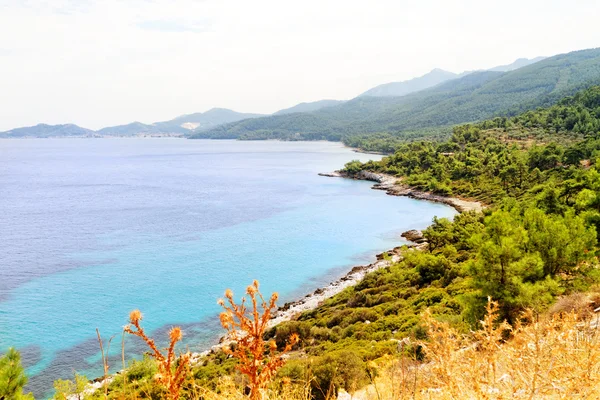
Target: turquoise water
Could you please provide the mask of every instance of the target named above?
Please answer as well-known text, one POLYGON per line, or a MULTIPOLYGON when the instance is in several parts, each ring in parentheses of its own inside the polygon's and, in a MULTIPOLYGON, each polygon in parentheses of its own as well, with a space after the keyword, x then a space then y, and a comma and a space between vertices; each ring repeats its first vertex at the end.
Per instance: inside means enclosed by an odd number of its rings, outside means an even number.
MULTIPOLYGON (((0 255, 0 352, 11 346, 21 349, 31 377, 29 388, 39 394, 46 393, 54 379, 71 377, 73 369, 92 377, 100 374, 96 327, 107 338, 114 335, 111 354, 120 353, 120 333, 130 310, 138 307, 145 315, 144 324, 150 332, 160 337, 173 325, 182 325, 189 350, 200 351, 212 344, 221 333, 215 316, 219 311, 216 301, 228 287, 240 296, 252 279, 258 279, 264 292, 279 291, 282 303, 303 295, 343 275, 351 266, 371 262, 376 253, 401 244, 400 233, 408 229, 427 227, 433 216, 450 217, 456 212, 447 206, 388 195, 371 189, 368 182, 320 177, 316 173, 335 169, 352 159, 366 160, 377 156, 357 154, 336 143, 200 141, 173 139, 58 140, 0 140, 0 255)), ((142 350, 132 337, 125 342, 130 356, 142 350)), ((121 368, 115 359, 112 370, 121 368)))

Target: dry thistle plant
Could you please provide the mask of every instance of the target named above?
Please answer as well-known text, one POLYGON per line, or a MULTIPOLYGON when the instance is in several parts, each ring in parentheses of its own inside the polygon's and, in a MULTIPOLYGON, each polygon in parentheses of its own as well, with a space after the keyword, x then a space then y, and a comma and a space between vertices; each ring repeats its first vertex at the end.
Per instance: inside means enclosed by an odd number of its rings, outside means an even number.
POLYGON ((277 293, 273 293, 268 303, 263 297, 259 290, 259 283, 255 280, 252 285, 248 286, 246 292, 247 296, 243 298, 240 304, 236 304, 233 299, 233 292, 228 289, 225 293, 226 300, 220 299, 217 303, 226 310, 220 314, 220 320, 223 327, 228 333, 228 337, 235 343, 232 347, 223 350, 239 360, 238 370, 248 378, 250 391, 249 396, 252 400, 262 400, 261 390, 265 388, 285 362, 283 354, 289 352, 299 339, 296 334, 291 336, 286 346, 281 353, 277 354, 277 344, 272 340, 266 343, 264 336, 268 323, 276 309, 277 293), (251 309, 247 308, 247 298, 251 301, 251 309))
POLYGON ((175 346, 182 338, 182 332, 179 327, 175 327, 170 330, 169 335, 170 341, 166 356, 158 349, 153 339, 149 338, 145 333, 140 324, 143 317, 139 310, 135 310, 130 313, 129 319, 130 325, 124 326, 124 331, 132 335, 140 337, 147 345, 151 351, 150 355, 157 360, 159 372, 155 378, 166 390, 168 400, 179 400, 181 389, 190 369, 190 353, 181 354, 178 358, 175 354, 175 346))

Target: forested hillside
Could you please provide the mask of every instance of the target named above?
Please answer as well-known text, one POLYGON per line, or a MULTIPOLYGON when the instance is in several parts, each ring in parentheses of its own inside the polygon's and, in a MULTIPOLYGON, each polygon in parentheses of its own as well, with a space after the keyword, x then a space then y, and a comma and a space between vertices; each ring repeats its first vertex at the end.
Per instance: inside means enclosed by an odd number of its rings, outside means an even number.
POLYGON ((260 118, 222 125, 213 129, 197 131, 191 138, 220 138, 310 140, 324 139, 344 142, 351 145, 366 143, 362 138, 376 134, 380 139, 385 138, 386 147, 393 147, 406 139, 422 138, 432 134, 448 137, 453 125, 481 120, 500 115, 510 116, 538 107, 550 105, 565 96, 574 94, 578 90, 600 83, 600 49, 591 49, 554 56, 525 67, 510 72, 497 72, 491 71, 477 72, 441 84, 435 87, 400 97, 359 97, 340 105, 312 112, 260 118))

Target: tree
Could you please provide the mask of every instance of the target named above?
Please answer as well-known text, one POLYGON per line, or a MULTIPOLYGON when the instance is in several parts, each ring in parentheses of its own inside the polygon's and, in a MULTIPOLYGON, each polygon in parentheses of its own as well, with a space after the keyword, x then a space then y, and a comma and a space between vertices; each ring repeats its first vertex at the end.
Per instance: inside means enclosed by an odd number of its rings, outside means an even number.
POLYGON ((65 400, 74 397, 80 400, 84 398, 84 393, 86 388, 88 384, 88 379, 84 376, 75 373, 74 381, 57 379, 54 383, 55 394, 53 398, 57 400, 65 400))
POLYGON ((345 168, 344 169, 348 174, 353 175, 361 171, 363 167, 363 164, 358 160, 353 160, 345 164, 345 168))
POLYGON ((538 252, 544 264, 544 276, 554 276, 560 273, 569 273, 592 255, 588 252, 596 245, 596 233, 594 229, 586 227, 584 219, 569 212, 564 216, 547 214, 538 209, 530 209, 525 212, 524 223, 529 234, 528 249, 531 253, 538 252))
POLYGON ((13 348, 10 348, 4 356, 0 358, 0 400, 22 400, 29 399, 33 400, 33 396, 30 394, 23 394, 23 389, 27 382, 27 378, 25 374, 24 369, 21 364, 21 360, 20 353, 13 348))
POLYGON ((538 256, 526 254, 525 250, 529 239, 526 231, 516 216, 506 211, 496 211, 485 219, 485 231, 481 234, 475 235, 472 240, 477 251, 476 259, 471 262, 469 267, 472 278, 473 287, 480 292, 468 309, 475 310, 489 297, 500 303, 503 316, 510 319, 517 310, 516 300, 519 296, 522 281, 535 281, 542 278, 542 263, 538 256))

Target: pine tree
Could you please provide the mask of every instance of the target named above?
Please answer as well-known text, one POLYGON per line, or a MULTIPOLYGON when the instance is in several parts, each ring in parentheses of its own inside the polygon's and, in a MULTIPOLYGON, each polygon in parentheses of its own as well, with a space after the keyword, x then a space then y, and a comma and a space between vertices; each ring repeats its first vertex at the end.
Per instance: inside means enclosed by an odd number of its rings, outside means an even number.
POLYGON ((0 400, 22 400, 29 399, 33 400, 33 396, 30 394, 23 394, 23 388, 28 381, 21 363, 20 353, 11 347, 4 356, 0 358, 0 400))

